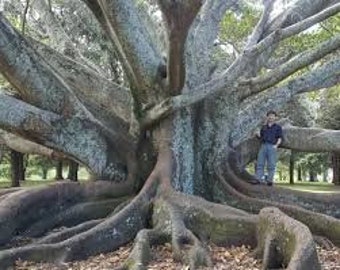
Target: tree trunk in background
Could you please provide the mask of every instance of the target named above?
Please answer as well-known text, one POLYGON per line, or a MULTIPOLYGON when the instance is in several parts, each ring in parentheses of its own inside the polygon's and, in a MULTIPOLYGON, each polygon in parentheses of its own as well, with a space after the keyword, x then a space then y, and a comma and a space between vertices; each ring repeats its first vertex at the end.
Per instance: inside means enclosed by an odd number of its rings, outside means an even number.
POLYGON ((297 169, 298 169, 298 175, 297 179, 298 181, 302 181, 302 169, 300 164, 297 169))
POLYGON ((318 179, 316 179, 316 175, 314 169, 313 168, 309 168, 309 180, 310 182, 314 182, 318 179))
POLYGON ((22 175, 22 173, 20 171, 20 158, 22 158, 22 154, 16 151, 12 150, 11 151, 11 186, 14 187, 19 187, 20 185, 20 178, 22 175))
POLYGON ((294 184, 294 174, 295 152, 292 150, 290 154, 290 158, 289 165, 290 163, 289 170, 289 178, 290 176, 289 180, 290 184, 294 184))
POLYGON ((327 182, 328 179, 327 178, 328 174, 328 170, 327 165, 323 170, 323 182, 327 182))
POLYGON ((63 180, 62 169, 63 171, 63 162, 61 161, 57 161, 56 166, 56 174, 55 179, 58 180, 63 180))
POLYGON ((23 153, 18 152, 18 160, 19 172, 18 170, 19 175, 19 179, 20 181, 24 181, 25 179, 25 170, 26 170, 24 155, 23 153))
POLYGON ((68 179, 72 181, 78 181, 78 170, 79 164, 72 160, 69 161, 69 166, 68 179))
POLYGON ((336 153, 333 153, 332 156, 332 160, 333 178, 333 183, 336 185, 340 185, 340 154, 336 153))
POLYGON ((48 171, 48 167, 47 166, 43 166, 42 169, 42 179, 46 180, 47 178, 48 171))

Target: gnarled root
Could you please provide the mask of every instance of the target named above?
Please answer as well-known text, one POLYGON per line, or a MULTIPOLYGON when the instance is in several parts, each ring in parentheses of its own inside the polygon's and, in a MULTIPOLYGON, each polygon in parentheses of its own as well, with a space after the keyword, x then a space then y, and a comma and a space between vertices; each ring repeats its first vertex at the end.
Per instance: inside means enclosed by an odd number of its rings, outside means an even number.
POLYGON ((151 246, 156 245, 163 244, 169 240, 169 235, 159 230, 155 229, 143 229, 136 235, 134 246, 132 251, 128 258, 124 264, 120 269, 125 269, 142 270, 146 269, 146 265, 147 265, 151 258, 151 246))
POLYGON ((5 268, 14 265, 15 261, 19 259, 23 260, 60 263, 61 262, 82 259, 94 254, 103 253, 116 249, 122 245, 132 240, 138 231, 146 227, 147 223, 147 213, 149 210, 149 198, 143 194, 135 198, 130 204, 117 214, 109 218, 93 227, 89 226, 90 230, 82 230, 85 228, 78 228, 80 233, 73 236, 61 242, 46 244, 34 244, 13 249, 0 251, 0 265, 5 268))
POLYGON ((39 244, 47 244, 60 242, 69 238, 77 234, 79 234, 88 230, 96 226, 104 220, 102 219, 98 220, 92 220, 85 222, 73 227, 68 228, 58 232, 52 233, 40 239, 35 243, 39 244))
POLYGON ((307 225, 313 234, 325 237, 331 240, 335 245, 340 246, 340 220, 333 217, 318 213, 307 210, 298 206, 277 202, 249 197, 239 192, 228 184, 223 177, 219 174, 220 183, 222 188, 227 193, 229 197, 229 201, 231 201, 235 204, 240 208, 253 213, 258 213, 263 208, 271 206, 278 208, 286 214, 295 219, 307 225))
POLYGON ((169 191, 156 197, 153 203, 152 229, 146 229, 139 232, 136 238, 133 250, 129 258, 124 264, 122 269, 146 269, 148 263, 151 258, 150 253, 151 246, 169 242, 172 244, 172 248, 174 259, 190 266, 190 269, 196 269, 200 266, 212 266, 211 258, 206 248, 206 243, 211 242, 221 245, 231 245, 248 244, 254 246, 256 245, 256 227, 257 217, 240 210, 229 207, 208 202, 200 198, 169 191))
POLYGON ((263 269, 282 268, 291 270, 300 269, 298 270, 309 269, 317 270, 321 269, 312 235, 307 226, 289 217, 276 208, 265 208, 260 211, 258 226, 258 245, 257 250, 258 254, 263 256, 263 269))
POLYGON ((123 199, 117 199, 117 201, 106 201, 112 198, 121 197, 125 192, 116 192, 114 184, 102 182, 98 182, 82 184, 78 183, 66 182, 56 184, 32 189, 25 189, 4 195, 5 198, 0 201, 0 245, 5 245, 16 236, 38 236, 48 230, 52 229, 57 226, 62 226, 66 225, 71 226, 84 221, 93 219, 102 218, 109 214, 123 199))

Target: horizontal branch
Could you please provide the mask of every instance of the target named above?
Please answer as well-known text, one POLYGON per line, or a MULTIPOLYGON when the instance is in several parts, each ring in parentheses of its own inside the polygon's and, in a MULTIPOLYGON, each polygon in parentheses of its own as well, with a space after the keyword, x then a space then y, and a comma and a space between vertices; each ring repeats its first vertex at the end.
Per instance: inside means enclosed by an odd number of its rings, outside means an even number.
POLYGON ((313 128, 305 128, 287 125, 283 127, 284 137, 282 147, 296 150, 300 151, 313 152, 340 152, 340 131, 336 130, 332 130, 313 128))
POLYGON ((51 149, 44 146, 31 141, 30 141, 18 136, 5 131, 0 131, 0 144, 4 144, 11 149, 26 154, 34 154, 41 155, 45 156, 49 158, 66 158, 64 155, 51 149))
POLYGON ((43 110, 4 94, 0 94, 0 128, 28 139, 69 156, 81 163, 89 167, 97 176, 106 179, 115 179, 124 180, 126 176, 126 163, 130 156, 135 150, 135 143, 127 136, 118 132, 107 134, 106 132, 89 120, 76 117, 67 118, 48 111, 43 110))
POLYGON ((62 118, 58 115, 51 112, 42 110, 24 102, 16 99, 5 94, 0 93, 0 127, 11 132, 17 133, 29 138, 45 138, 49 137, 53 129, 53 122, 62 118))
POLYGON ((274 110, 278 111, 289 101, 296 95, 302 93, 330 87, 340 83, 340 57, 331 60, 309 72, 302 75, 286 83, 259 94, 257 98, 253 100, 246 99, 241 104, 242 110, 237 117, 238 121, 234 123, 233 131, 231 137, 234 146, 236 146, 249 137, 253 130, 262 122, 266 112, 270 110, 274 110))
POLYGON ((240 84, 244 84, 247 85, 245 90, 241 93, 241 99, 244 99, 250 96, 258 93, 278 83, 284 79, 298 70, 307 66, 319 60, 328 54, 340 48, 340 35, 339 35, 329 40, 322 43, 315 48, 309 51, 300 53, 286 63, 271 71, 263 75, 240 82, 240 84))

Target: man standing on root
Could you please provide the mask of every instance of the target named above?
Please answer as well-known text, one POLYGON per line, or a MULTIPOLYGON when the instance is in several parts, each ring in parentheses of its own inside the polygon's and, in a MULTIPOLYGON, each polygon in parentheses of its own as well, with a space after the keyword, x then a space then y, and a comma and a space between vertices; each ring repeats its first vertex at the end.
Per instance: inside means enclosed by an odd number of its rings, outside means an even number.
POLYGON ((267 183, 267 185, 272 186, 273 182, 274 175, 276 167, 277 157, 277 149, 282 141, 282 127, 276 123, 277 113, 274 111, 268 111, 265 125, 263 125, 260 131, 256 133, 256 136, 261 139, 261 146, 258 154, 256 168, 256 176, 257 180, 261 183, 267 183), (264 179, 264 167, 267 162, 267 179, 264 179))

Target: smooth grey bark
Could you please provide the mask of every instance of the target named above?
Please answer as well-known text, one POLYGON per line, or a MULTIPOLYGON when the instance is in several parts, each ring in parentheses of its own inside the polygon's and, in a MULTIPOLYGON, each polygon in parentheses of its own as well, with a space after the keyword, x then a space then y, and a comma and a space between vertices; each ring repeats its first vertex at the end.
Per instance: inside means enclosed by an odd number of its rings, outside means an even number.
MULTIPOLYGON (((24 137, 36 140, 40 143, 69 155, 90 168, 97 175, 105 178, 121 180, 125 179, 126 173, 125 163, 117 156, 118 151, 114 151, 113 146, 109 144, 109 140, 102 135, 99 130, 92 126, 87 121, 77 118, 66 119, 52 112, 42 110, 4 94, 0 94, 0 125, 4 128, 16 132, 24 137), (111 149, 116 155, 110 156, 111 149)), ((124 145, 121 145, 121 151, 124 145)))

